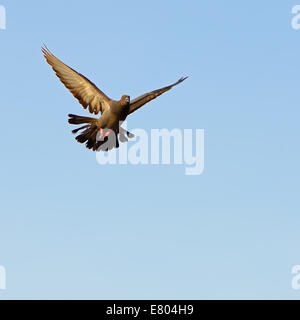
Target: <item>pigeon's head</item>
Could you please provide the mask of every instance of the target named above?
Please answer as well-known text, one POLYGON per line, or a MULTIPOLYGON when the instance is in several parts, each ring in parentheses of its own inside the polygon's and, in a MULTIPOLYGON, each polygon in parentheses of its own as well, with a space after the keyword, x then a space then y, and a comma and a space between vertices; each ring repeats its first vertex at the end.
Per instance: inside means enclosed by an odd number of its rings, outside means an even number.
POLYGON ((121 98, 121 105, 123 106, 127 106, 130 102, 130 96, 126 95, 123 95, 121 98))

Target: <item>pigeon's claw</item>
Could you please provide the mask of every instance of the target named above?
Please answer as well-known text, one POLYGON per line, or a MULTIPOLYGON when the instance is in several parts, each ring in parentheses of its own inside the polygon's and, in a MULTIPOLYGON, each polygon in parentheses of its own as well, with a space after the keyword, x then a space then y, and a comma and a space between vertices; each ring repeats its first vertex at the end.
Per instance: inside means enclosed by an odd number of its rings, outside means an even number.
POLYGON ((100 128, 100 139, 104 138, 103 137, 103 128, 100 128))
POLYGON ((100 140, 102 141, 103 140, 110 135, 111 131, 112 130, 108 130, 101 128, 100 129, 99 141, 100 140))
POLYGON ((109 136, 109 135, 111 132, 112 131, 108 131, 104 134, 104 138, 109 136))

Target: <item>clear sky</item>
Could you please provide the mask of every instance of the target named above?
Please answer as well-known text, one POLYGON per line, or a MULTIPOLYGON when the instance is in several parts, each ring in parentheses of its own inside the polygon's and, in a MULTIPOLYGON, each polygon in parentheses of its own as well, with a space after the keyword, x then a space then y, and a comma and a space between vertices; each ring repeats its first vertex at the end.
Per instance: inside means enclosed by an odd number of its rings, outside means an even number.
POLYGON ((300 32, 291 28, 292 10, 297 1, 151 1, 57 1, 1 1, 7 11, 7 30, 0 30, 1 150, 0 265, 5 267, 7 275, 7 290, 0 290, 0 299, 144 299, 148 298, 167 299, 300 298, 300 290, 293 290, 291 268, 300 263, 300 207, 299 203, 300 155, 299 147, 300 129, 300 32), (171 83, 188 74, 188 80, 137 112, 128 119, 128 128, 188 128, 205 130, 205 168, 201 176, 186 176, 181 165, 125 165, 102 166, 97 163, 95 154, 76 142, 67 123, 67 113, 88 115, 59 81, 43 59, 40 48, 44 43, 63 61, 88 77, 110 96, 118 100, 123 93, 135 96, 171 83))

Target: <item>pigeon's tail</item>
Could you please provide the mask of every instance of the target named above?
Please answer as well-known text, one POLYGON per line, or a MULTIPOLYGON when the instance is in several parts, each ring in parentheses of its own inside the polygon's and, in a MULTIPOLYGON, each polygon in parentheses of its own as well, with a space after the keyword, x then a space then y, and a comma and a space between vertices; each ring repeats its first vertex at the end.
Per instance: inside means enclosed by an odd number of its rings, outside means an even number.
POLYGON ((95 118, 80 116, 72 114, 68 114, 69 118, 68 122, 75 125, 82 124, 87 124, 83 126, 76 129, 72 130, 72 133, 75 134, 81 130, 85 130, 80 133, 80 134, 76 136, 76 140, 80 143, 85 143, 86 147, 95 151, 107 151, 113 148, 119 148, 119 143, 117 135, 110 135, 112 139, 108 139, 108 136, 105 136, 101 139, 97 139, 97 136, 100 130, 103 134, 108 130, 99 128, 99 119, 95 118))
POLYGON ((75 125, 82 124, 86 123, 87 124, 79 128, 72 130, 72 133, 75 134, 79 131, 85 129, 82 133, 77 136, 76 135, 76 140, 80 143, 87 143, 85 144, 88 149, 92 149, 95 151, 97 150, 98 144, 96 139, 99 128, 98 123, 98 119, 89 117, 80 116, 72 114, 67 115, 69 116, 68 122, 75 125))
POLYGON ((75 115, 73 114, 68 114, 69 118, 68 122, 71 124, 78 125, 78 124, 89 123, 93 122, 97 119, 94 118, 82 116, 75 115))

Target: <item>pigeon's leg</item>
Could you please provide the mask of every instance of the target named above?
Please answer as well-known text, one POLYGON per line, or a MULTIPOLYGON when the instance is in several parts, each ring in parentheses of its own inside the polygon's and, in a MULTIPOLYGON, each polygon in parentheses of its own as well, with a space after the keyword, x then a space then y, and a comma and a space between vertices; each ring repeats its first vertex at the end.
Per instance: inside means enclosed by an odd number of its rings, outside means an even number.
POLYGON ((104 138, 110 136, 108 135, 112 132, 110 130, 108 131, 104 134, 104 138))
POLYGON ((102 128, 100 128, 100 139, 105 139, 103 138, 108 137, 111 132, 110 130, 105 130, 102 128))
POLYGON ((100 128, 100 139, 104 138, 103 137, 103 128, 100 128))

